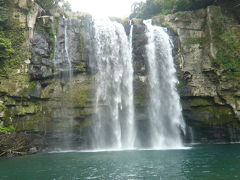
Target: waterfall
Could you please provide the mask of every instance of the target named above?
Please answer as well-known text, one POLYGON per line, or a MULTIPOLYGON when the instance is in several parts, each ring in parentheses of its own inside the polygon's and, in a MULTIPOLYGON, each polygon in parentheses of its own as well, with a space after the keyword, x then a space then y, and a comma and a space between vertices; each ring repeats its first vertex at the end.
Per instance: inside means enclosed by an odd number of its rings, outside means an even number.
POLYGON ((58 29, 59 33, 58 31, 59 37, 56 37, 55 35, 55 41, 54 60, 55 71, 60 71, 62 75, 64 78, 65 79, 70 82, 72 80, 70 80, 72 76, 72 62, 69 53, 69 49, 68 45, 70 40, 69 41, 68 34, 68 24, 71 24, 71 19, 69 19, 64 17, 61 19, 61 23, 58 29), (60 41, 64 40, 63 43, 60 41), (60 37, 63 36, 64 38, 60 37))
MULTIPOLYGON (((147 116, 145 120, 147 123, 143 132, 139 125, 140 122, 135 122, 133 87, 134 72, 133 71, 133 59, 132 55, 133 47, 133 26, 130 21, 130 29, 128 37, 122 24, 112 21, 108 18, 94 18, 89 25, 89 66, 94 80, 95 92, 94 112, 92 116, 91 124, 91 128, 88 129, 90 134, 87 142, 91 149, 98 150, 114 150, 131 149, 147 147, 149 149, 176 148, 182 147, 181 134, 181 130, 185 132, 185 126, 181 110, 180 99, 175 86, 177 82, 176 73, 173 60, 171 40, 165 30, 161 27, 151 25, 151 21, 144 22, 147 28, 146 36, 148 40, 146 47, 146 54, 148 66, 148 85, 149 101, 147 104, 147 116), (140 144, 144 141, 148 141, 146 145, 140 144)), ((59 139, 62 139, 62 149, 73 149, 76 136, 73 134, 74 116, 75 110, 73 109, 72 84, 76 77, 72 78, 73 67, 72 66, 77 59, 74 52, 78 50, 74 34, 76 25, 74 21, 66 18, 62 18, 58 31, 58 35, 55 40, 55 48, 54 61, 55 69, 60 78, 63 96, 62 99, 62 106, 54 112, 53 118, 61 121, 65 130, 59 133, 59 139)))
MULTIPOLYGON (((53 118, 57 121, 61 121, 61 125, 60 130, 56 132, 55 137, 57 137, 60 141, 57 145, 58 148, 62 150, 67 150, 72 149, 73 131, 74 111, 72 108, 72 100, 73 102, 72 95, 72 73, 73 75, 72 66, 72 59, 69 55, 69 47, 68 45, 71 40, 69 37, 69 28, 71 24, 71 20, 67 18, 63 17, 60 22, 58 29, 58 34, 55 38, 55 43, 54 56, 53 60, 56 77, 58 79, 61 86, 61 92, 56 93, 62 93, 61 102, 60 100, 61 106, 55 109, 53 113, 53 118)), ((53 144, 56 142, 52 142, 53 144)))
MULTIPOLYGON (((90 63, 95 74, 96 83, 95 106, 95 115, 93 128, 92 149, 131 149, 134 147, 135 133, 134 115, 133 92, 133 73, 131 43, 131 36, 129 41, 123 26, 120 23, 114 22, 107 18, 98 19, 94 18, 93 21, 93 36, 92 40, 93 48, 93 58, 90 59, 90 63)), ((132 29, 130 35, 132 34, 132 29)))
POLYGON ((180 98, 175 87, 177 82, 176 74, 176 70, 174 64, 172 53, 172 48, 171 41, 168 35, 165 31, 163 27, 155 26, 152 25, 151 20, 143 21, 147 28, 147 32, 146 35, 148 39, 148 42, 146 46, 146 50, 147 56, 149 73, 148 77, 149 85, 149 100, 148 109, 150 124, 150 139, 149 139, 151 148, 155 149, 168 148, 177 148, 182 146, 181 135, 181 130, 185 131, 185 124, 182 115, 182 109, 180 103, 180 98))
POLYGON ((69 49, 68 44, 68 31, 67 33, 68 27, 68 19, 64 17, 63 20, 64 18, 64 41, 65 39, 64 48, 66 57, 68 65, 69 78, 71 82, 72 67, 72 64, 70 59, 68 49, 69 49))

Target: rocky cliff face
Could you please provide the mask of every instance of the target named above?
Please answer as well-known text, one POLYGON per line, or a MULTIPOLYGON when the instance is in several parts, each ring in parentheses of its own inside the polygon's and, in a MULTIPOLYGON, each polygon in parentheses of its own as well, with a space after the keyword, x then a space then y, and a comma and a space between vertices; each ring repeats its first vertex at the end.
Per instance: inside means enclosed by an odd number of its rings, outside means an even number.
MULTIPOLYGON (((177 48, 176 57, 176 62, 179 69, 178 74, 180 82, 178 86, 182 100, 184 117, 188 124, 192 127, 195 134, 195 138, 199 141, 209 140, 226 141, 239 141, 239 130, 240 108, 239 88, 240 78, 239 73, 229 71, 216 65, 221 50, 219 46, 222 42, 217 41, 217 38, 221 35, 216 28, 219 22, 221 17, 230 18, 231 22, 227 26, 240 31, 240 27, 238 23, 230 13, 225 11, 219 7, 213 6, 207 7, 209 8, 191 12, 180 12, 172 15, 153 17, 153 23, 167 27, 172 30, 175 36, 177 48)), ((228 35, 236 38, 239 38, 238 33, 233 33, 228 35)), ((229 64, 230 66, 231 64, 230 60, 225 59, 229 64)))
MULTIPOLYGON (((11 11, 11 15, 17 23, 17 28, 23 31, 22 41, 19 41, 20 46, 19 51, 20 55, 16 66, 14 61, 3 65, 4 71, 1 71, 0 96, 0 125, 8 127, 12 124, 17 132, 36 133, 47 137, 45 141, 54 146, 61 143, 64 132, 69 130, 70 126, 75 128, 70 131, 74 131, 77 136, 71 138, 79 144, 84 144, 82 138, 85 134, 85 130, 89 125, 89 118, 93 112, 92 101, 92 93, 93 85, 87 68, 88 62, 87 52, 85 42, 86 22, 90 17, 86 15, 71 15, 71 18, 65 18, 63 14, 54 14, 53 16, 45 15, 42 9, 36 4, 30 0, 28 1, 21 0, 15 2, 12 6, 11 11), (68 76, 68 69, 66 69, 67 59, 66 54, 64 50, 67 42, 70 57, 73 68, 72 73, 71 83, 68 76), (65 36, 66 30, 68 35, 68 43, 65 36)), ((39 147, 43 144, 41 140, 39 147)), ((13 61, 10 58, 9 62, 13 61)))
POLYGON ((31 103, 31 101, 27 102, 29 96, 25 96, 27 91, 30 91, 32 87, 32 84, 29 80, 29 71, 28 67, 31 62, 31 41, 33 37, 33 28, 34 28, 38 13, 41 12, 40 7, 36 4, 29 1, 14 1, 10 10, 11 19, 9 20, 12 24, 12 29, 8 31, 9 33, 9 38, 13 39, 13 43, 15 53, 13 57, 5 62, 1 62, 1 68, 0 75, 1 73, 0 81, 1 79, 0 88, 0 102, 1 106, 0 111, 0 115, 1 125, 4 121, 5 126, 6 125, 10 124, 22 113, 24 101, 26 105, 31 103), (15 112, 13 116, 13 111, 15 112))
MULTIPOLYGON (((160 25, 168 28, 168 33, 172 36, 172 40, 175 46, 174 52, 176 65, 178 70, 179 83, 177 87, 181 96, 184 117, 188 126, 187 130, 189 134, 187 139, 194 137, 195 142, 210 142, 233 141, 239 141, 239 118, 240 120, 239 112, 240 104, 239 91, 239 69, 232 71, 219 65, 219 55, 221 51, 221 47, 224 43, 218 40, 219 36, 222 36, 218 29, 223 18, 230 19, 224 26, 227 26, 226 31, 229 29, 235 29, 228 35, 239 39, 239 34, 235 30, 240 31, 240 27, 236 18, 229 11, 217 6, 211 6, 206 9, 186 12, 180 12, 170 15, 153 17, 153 24, 160 25)), ((143 111, 147 96, 145 90, 146 90, 148 65, 146 60, 145 51, 146 40, 145 33, 145 27, 141 20, 133 20, 134 26, 133 43, 133 47, 135 70, 135 98, 136 106, 143 111)), ((233 66, 233 62, 225 58, 225 60, 229 66, 233 66)), ((138 120, 145 119, 143 114, 138 120)), ((229 54, 234 53, 229 50, 229 54)), ((239 61, 236 57, 235 62, 239 61)))
MULTIPOLYGON (((62 15, 57 13, 52 16, 44 16, 40 7, 31 1, 20 0, 16 2, 12 10, 12 15, 18 22, 19 29, 23 30, 24 39, 20 49, 21 55, 16 66, 11 63, 3 65, 5 70, 0 77, 0 123, 5 126, 14 125, 16 131, 33 132, 46 136, 49 143, 57 145, 66 129, 73 125, 72 131, 77 135, 71 138, 78 145, 87 144, 86 134, 93 114, 93 92, 94 88, 93 77, 89 71, 88 52, 91 45, 85 42, 89 39, 89 24, 92 17, 85 15, 73 14, 66 18, 62 15), (66 74, 68 70, 64 68, 68 62, 64 50, 67 44, 72 61, 72 74, 71 84, 66 74), (65 35, 67 31, 69 41, 67 43, 65 35)), ((239 73, 227 71, 214 63, 218 56, 219 47, 216 43, 216 32, 215 27, 216 18, 223 14, 220 7, 212 7, 192 12, 181 12, 171 15, 153 17, 153 23, 159 25, 168 27, 175 46, 175 54, 179 80, 178 88, 182 99, 184 117, 190 131, 194 132, 196 142, 223 141, 238 141, 240 136, 240 108, 239 73)), ((133 32, 133 45, 134 69, 135 73, 134 84, 136 117, 138 126, 143 126, 147 116, 145 110, 148 97, 147 92, 147 81, 148 66, 146 59, 145 47, 147 40, 145 33, 146 29, 141 20, 133 20, 134 27, 133 32)), ((232 29, 240 31, 240 25, 232 18, 230 25, 232 29)), ((125 25, 127 31, 129 25, 125 25)))

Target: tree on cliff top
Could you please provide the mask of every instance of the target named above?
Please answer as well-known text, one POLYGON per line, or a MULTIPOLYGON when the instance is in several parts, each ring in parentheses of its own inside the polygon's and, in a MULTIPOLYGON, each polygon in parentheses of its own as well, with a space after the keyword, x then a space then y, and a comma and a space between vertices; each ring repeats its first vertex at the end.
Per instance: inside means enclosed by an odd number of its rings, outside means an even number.
POLYGON ((71 10, 71 8, 70 3, 64 0, 36 0, 34 1, 38 4, 47 12, 52 9, 59 8, 61 7, 62 8, 65 10, 69 10, 67 11, 71 10))
POLYGON ((41 6, 44 10, 49 10, 53 8, 57 8, 59 6, 59 2, 61 2, 61 0, 35 0, 35 2, 41 6))
POLYGON ((144 18, 142 19, 150 18, 155 15, 160 14, 167 14, 174 13, 180 11, 184 11, 200 9, 219 2, 228 1, 235 1, 233 0, 146 0, 146 2, 138 2, 134 4, 133 3, 131 17, 134 18, 144 18))

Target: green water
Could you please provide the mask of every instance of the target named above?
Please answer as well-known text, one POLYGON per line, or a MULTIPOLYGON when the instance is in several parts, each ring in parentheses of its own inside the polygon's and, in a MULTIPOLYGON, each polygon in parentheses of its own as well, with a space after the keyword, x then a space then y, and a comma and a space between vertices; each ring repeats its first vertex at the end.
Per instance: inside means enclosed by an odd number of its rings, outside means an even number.
POLYGON ((160 180, 218 180, 222 179, 229 180, 240 179, 240 144, 226 145, 196 145, 187 150, 144 151, 133 151, 111 152, 103 152, 85 153, 81 152, 61 153, 56 153, 23 157, 12 159, 0 159, 0 179, 17 180, 160 180))

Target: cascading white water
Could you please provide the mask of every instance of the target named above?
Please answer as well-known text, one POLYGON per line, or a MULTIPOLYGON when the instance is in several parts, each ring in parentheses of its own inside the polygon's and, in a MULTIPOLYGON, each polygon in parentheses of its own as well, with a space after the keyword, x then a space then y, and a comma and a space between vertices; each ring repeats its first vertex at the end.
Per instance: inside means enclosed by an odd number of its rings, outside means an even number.
POLYGON ((114 22, 107 18, 102 18, 100 19, 93 19, 93 38, 92 38, 94 49, 93 56, 90 60, 91 65, 96 72, 96 101, 95 110, 96 116, 94 120, 92 147, 94 149, 130 149, 134 147, 135 133, 134 115, 133 92, 133 73, 131 45, 131 40, 129 43, 127 36, 123 27, 120 23, 114 22))
POLYGON ((68 19, 64 17, 64 26, 65 24, 64 29, 64 41, 65 39, 64 47, 67 61, 68 65, 69 77, 71 82, 72 67, 72 64, 69 56, 68 47, 69 49, 68 44, 68 31, 67 33, 68 27, 68 19))
POLYGON ((71 59, 69 55, 69 50, 68 43, 69 45, 68 32, 68 22, 69 24, 71 20, 64 17, 63 17, 60 28, 59 26, 60 36, 63 35, 64 37, 64 43, 58 43, 62 37, 59 37, 59 40, 55 35, 55 43, 54 58, 54 62, 55 70, 65 72, 69 72, 65 74, 67 74, 68 78, 71 78, 72 70, 72 64, 71 59), (63 28, 64 26, 64 30, 63 28))
POLYGON ((70 39, 68 38, 69 32, 68 34, 69 29, 68 29, 71 24, 71 20, 68 19, 64 17, 61 19, 61 23, 58 28, 58 36, 55 36, 55 40, 54 59, 53 58, 55 72, 60 81, 62 94, 63 93, 64 94, 60 101, 61 105, 61 106, 54 111, 53 115, 53 119, 56 119, 57 121, 61 121, 62 126, 64 127, 64 132, 63 130, 56 133, 55 136, 62 142, 58 144, 58 148, 62 150, 68 150, 72 148, 72 143, 73 131, 72 126, 73 128, 73 122, 74 118, 73 117, 74 113, 72 109, 71 110, 72 104, 72 73, 73 75, 72 66, 72 60, 69 55, 69 48, 68 43, 69 45, 70 39))
MULTIPOLYGON (((95 79, 95 110, 90 138, 91 142, 91 148, 95 150, 115 149, 119 150, 126 149, 134 149, 136 144, 139 148, 157 149, 182 147, 181 136, 180 129, 185 130, 185 125, 182 117, 180 99, 175 87, 177 80, 175 75, 176 71, 174 67, 171 42, 169 37, 162 27, 152 26, 150 21, 144 21, 147 28, 147 33, 148 43, 146 46, 149 73, 148 77, 149 87, 149 95, 148 112, 149 122, 146 126, 146 132, 139 128, 139 122, 135 122, 133 91, 133 70, 132 53, 133 49, 132 45, 133 27, 130 21, 130 32, 128 38, 122 24, 112 21, 108 18, 96 19, 94 18, 89 30, 90 48, 90 60, 89 64, 95 79), (141 142, 150 141, 145 144, 141 142)), ((54 118, 63 120, 66 125, 65 131, 61 133, 62 143, 62 149, 71 149, 72 147, 74 114, 74 110, 68 107, 72 107, 71 83, 72 79, 72 63, 74 57, 72 47, 75 47, 73 41, 73 24, 70 20, 63 18, 59 27, 59 33, 56 39, 55 55, 54 60, 55 68, 59 73, 63 92, 68 92, 67 102, 63 97, 62 107, 55 112, 54 118)))
POLYGON ((177 148, 182 146, 181 135, 180 130, 185 130, 185 124, 182 115, 182 109, 180 103, 180 98, 175 87, 177 82, 178 82, 175 74, 176 72, 173 59, 171 41, 167 33, 165 32, 163 27, 153 26, 151 20, 143 21, 147 28, 147 32, 146 35, 148 39, 148 43, 146 46, 146 50, 148 62, 149 72, 148 78, 149 82, 149 102, 148 109, 150 124, 150 148, 156 149, 167 148, 177 148))

